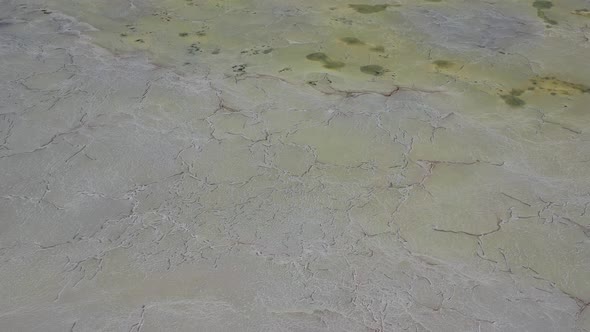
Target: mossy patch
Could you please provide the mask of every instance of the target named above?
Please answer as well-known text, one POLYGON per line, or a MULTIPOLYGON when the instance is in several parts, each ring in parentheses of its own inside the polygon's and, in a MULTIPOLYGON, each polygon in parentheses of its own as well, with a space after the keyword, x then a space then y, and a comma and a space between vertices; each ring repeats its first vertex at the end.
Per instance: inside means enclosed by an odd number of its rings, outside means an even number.
POLYGON ((360 67, 360 71, 366 74, 377 76, 379 76, 383 75, 386 71, 382 66, 378 65, 366 65, 360 67))
POLYGON ((532 85, 533 86, 540 91, 548 93, 554 95, 565 95, 565 96, 582 93, 590 93, 590 86, 585 85, 583 84, 570 82, 556 78, 555 76, 545 76, 541 77, 537 77, 530 80, 532 85))
POLYGON ((194 55, 200 52, 202 52, 201 48, 198 43, 194 43, 190 45, 187 50, 189 55, 194 55))
POLYGON ((323 67, 330 69, 336 69, 344 67, 346 65, 342 62, 333 60, 328 57, 325 53, 321 52, 314 52, 316 53, 307 54, 306 59, 313 61, 317 61, 323 63, 323 67))
POLYGON ((371 46, 370 51, 381 53, 385 52, 385 48, 383 46, 379 45, 373 47, 372 48, 371 46))
POLYGON ((355 37, 344 37, 339 39, 341 40, 341 41, 348 45, 363 45, 364 43, 359 39, 355 37))
POLYGON ((253 55, 268 54, 272 52, 273 52, 273 48, 272 48, 267 45, 260 45, 262 46, 253 47, 246 49, 242 50, 239 54, 249 55, 253 55))
POLYGON ((324 61, 328 60, 328 56, 324 53, 320 52, 316 52, 316 53, 307 54, 306 59, 313 61, 324 61))
POLYGON ((546 15, 545 10, 551 9, 553 7, 553 3, 551 1, 543 0, 537 0, 533 2, 532 6, 537 9, 537 16, 545 21, 547 24, 552 25, 556 25, 559 23, 558 22, 550 18, 546 15))
POLYGON ((581 16, 588 17, 590 18, 590 9, 577 9, 571 12, 572 14, 581 16))
POLYGON ((520 97, 525 91, 526 90, 518 89, 512 89, 509 93, 505 94, 501 94, 500 96, 506 104, 507 104, 512 107, 521 107, 523 106, 527 103, 522 99, 520 97))
POLYGON ((242 74, 246 72, 246 69, 247 65, 245 64, 240 64, 232 66, 232 70, 233 72, 238 74, 242 74))
POLYGON ((432 63, 438 68, 449 68, 453 66, 454 65, 451 61, 445 60, 436 60, 432 63))
POLYGON ((380 12, 385 10, 388 6, 387 4, 370 5, 362 4, 349 4, 349 7, 360 13, 365 14, 370 14, 380 12))
POLYGON ((525 105, 526 104, 525 101, 518 97, 511 94, 508 94, 504 95, 500 95, 500 96, 504 101, 507 104, 512 107, 521 107, 525 105))
POLYGON ((526 102, 520 98, 526 91, 534 92, 536 94, 542 94, 554 96, 569 96, 577 94, 581 94, 590 93, 590 86, 578 83, 574 83, 559 79, 554 76, 540 76, 530 79, 531 85, 523 89, 512 89, 509 93, 501 94, 500 97, 509 105, 513 107, 522 107, 526 102))
POLYGON ((552 25, 557 25, 558 23, 558 22, 550 18, 546 15, 544 11, 539 9, 537 12, 538 17, 539 17, 544 20, 547 24, 552 25))
POLYGON ((553 3, 550 1, 542 0, 538 0, 533 2, 533 7, 537 8, 538 9, 549 9, 553 7, 553 3))

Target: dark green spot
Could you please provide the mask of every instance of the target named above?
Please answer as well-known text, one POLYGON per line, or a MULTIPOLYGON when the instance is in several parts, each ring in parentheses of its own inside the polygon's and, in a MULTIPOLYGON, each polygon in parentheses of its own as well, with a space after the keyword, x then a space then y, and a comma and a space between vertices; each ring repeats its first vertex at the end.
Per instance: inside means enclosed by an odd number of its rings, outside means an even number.
POLYGON ((182 32, 180 33, 179 34, 180 37, 185 37, 189 35, 189 34, 185 32, 182 32))
POLYGON ((245 73, 245 68, 248 66, 245 64, 238 64, 240 65, 236 65, 232 66, 233 73, 234 72, 240 74, 245 73))
POLYGON ((379 52, 381 53, 385 51, 384 47, 380 45, 376 46, 375 46, 371 48, 370 49, 370 50, 375 52, 379 52))
POLYGON ((538 17, 544 20, 548 25, 547 27, 550 27, 550 25, 557 25, 558 23, 558 22, 548 17, 547 16, 543 10, 539 9, 538 8, 537 13, 538 17))
POLYGON ((198 52, 201 52, 201 49, 198 44, 194 43, 188 47, 188 53, 192 55, 194 55, 198 52))
POLYGON ((448 68, 453 66, 453 63, 449 61, 445 60, 437 60, 433 61, 433 63, 434 65, 440 68, 448 68))
POLYGON ((590 17, 590 10, 588 9, 577 9, 573 11, 572 10, 572 14, 577 15, 588 17, 590 17))
POLYGON ((361 45, 365 44, 359 39, 354 37, 344 37, 340 39, 343 42, 349 45, 361 45))
POLYGON ((315 52, 317 53, 312 53, 307 55, 306 58, 309 60, 314 61, 318 61, 323 63, 323 67, 330 69, 336 69, 344 67, 345 65, 343 62, 337 61, 330 59, 325 53, 319 52, 315 52))
POLYGON ((386 9, 388 5, 386 4, 373 5, 357 4, 350 4, 349 7, 355 10, 360 13, 365 14, 380 12, 386 9))
POLYGON ((512 107, 521 107, 525 105, 525 101, 511 94, 507 94, 509 95, 502 95, 500 96, 504 101, 507 104, 512 107))
POLYGON ((315 52, 317 53, 312 53, 307 55, 306 57, 308 60, 315 61, 324 61, 328 60, 328 58, 326 54, 321 52, 315 52))
POLYGON ((261 52, 264 54, 268 54, 272 52, 274 50, 271 48, 267 49, 266 49, 261 52))
POLYGON ((538 0, 533 2, 533 7, 537 8, 538 9, 549 9, 553 7, 553 5, 551 1, 542 0, 538 0))
POLYGON ((551 9, 553 7, 553 3, 551 1, 543 0, 537 0, 533 2, 532 6, 537 9, 537 16, 545 21, 547 24, 552 25, 556 25, 559 23, 558 22, 546 16, 545 10, 551 9))
POLYGON ((366 74, 377 76, 382 76, 385 71, 385 70, 382 66, 376 65, 366 65, 360 67, 360 71, 366 74))

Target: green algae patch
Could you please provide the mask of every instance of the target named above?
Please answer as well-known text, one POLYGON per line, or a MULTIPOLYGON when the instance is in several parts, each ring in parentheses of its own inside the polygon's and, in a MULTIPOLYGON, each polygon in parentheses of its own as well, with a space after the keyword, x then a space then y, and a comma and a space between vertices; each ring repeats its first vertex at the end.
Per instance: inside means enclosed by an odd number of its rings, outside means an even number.
POLYGON ((538 10, 537 14, 538 16, 539 17, 544 20, 547 24, 552 25, 557 25, 558 23, 558 22, 548 17, 547 16, 543 10, 538 10))
POLYGON ((533 2, 532 6, 537 9, 537 16, 545 21, 547 24, 552 25, 556 25, 559 23, 558 22, 550 18, 546 15, 545 10, 551 9, 553 7, 553 3, 551 1, 543 0, 537 0, 533 2))
POLYGON ((553 3, 551 1, 539 0, 538 0, 533 2, 533 7, 537 8, 538 9, 549 9, 553 7, 553 3))
POLYGON ((188 54, 192 55, 196 55, 197 53, 201 52, 201 49, 199 45, 200 44, 194 43, 190 45, 187 50, 188 54))
POLYGON ((372 5, 358 4, 349 4, 349 7, 360 13, 365 14, 370 14, 380 12, 385 10, 388 6, 387 4, 372 5))
POLYGON ((306 59, 313 61, 325 61, 329 59, 325 53, 319 52, 317 52, 315 53, 307 54, 306 59))
POLYGON ((586 17, 590 18, 590 9, 577 9, 571 12, 571 13, 575 15, 586 17))
POLYGON ((525 105, 526 104, 525 101, 518 97, 511 94, 506 94, 508 95, 502 95, 500 96, 504 101, 507 104, 512 107, 521 107, 525 105))
POLYGON ((345 66, 345 63, 338 61, 333 60, 328 57, 325 53, 320 52, 317 52, 306 55, 306 59, 312 61, 322 62, 324 68, 331 69, 336 69, 341 68, 345 66))
POLYGON ((376 65, 366 65, 360 67, 360 71, 366 74, 372 75, 375 76, 379 76, 383 75, 386 71, 382 66, 376 65))
POLYGON ((385 48, 383 46, 379 45, 373 47, 372 48, 371 46, 370 51, 381 53, 385 52, 385 48))
POLYGON ((348 45, 364 45, 364 42, 363 42, 359 39, 355 37, 344 37, 340 39, 343 42, 348 45))
POLYGON ((525 91, 526 90, 518 89, 513 89, 507 94, 500 95, 500 96, 506 104, 510 106, 515 108, 524 106, 526 103, 523 99, 519 98, 525 91))
POLYGON ((454 65, 453 62, 446 60, 436 60, 432 63, 438 68, 449 68, 453 66, 454 65))
POLYGON ((532 85, 538 90, 555 96, 556 95, 568 96, 570 95, 582 93, 590 93, 590 86, 585 85, 583 84, 570 82, 556 78, 555 76, 544 76, 542 77, 537 77, 530 80, 532 85))

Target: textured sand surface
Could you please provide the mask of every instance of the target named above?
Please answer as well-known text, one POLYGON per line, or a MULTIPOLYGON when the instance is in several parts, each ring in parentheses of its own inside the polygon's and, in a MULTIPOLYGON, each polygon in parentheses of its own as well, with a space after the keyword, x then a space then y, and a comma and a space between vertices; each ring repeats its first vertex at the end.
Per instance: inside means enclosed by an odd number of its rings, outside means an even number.
POLYGON ((391 1, 377 2, 244 0, 15 1, 0 1, 0 331, 450 331, 590 331, 590 136, 590 4, 586 1, 391 1))

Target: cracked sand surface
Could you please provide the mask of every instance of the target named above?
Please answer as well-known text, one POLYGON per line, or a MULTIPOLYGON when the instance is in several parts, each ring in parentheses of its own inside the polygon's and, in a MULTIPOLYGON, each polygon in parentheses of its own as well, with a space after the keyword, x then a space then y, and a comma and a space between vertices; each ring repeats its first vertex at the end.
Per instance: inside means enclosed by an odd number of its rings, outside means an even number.
POLYGON ((339 1, 290 3, 273 1, 78 1, 10 1, 0 3, 0 310, 1 331, 590 331, 590 89, 588 23, 582 1, 548 4, 460 1, 388 2, 365 5, 339 1))

